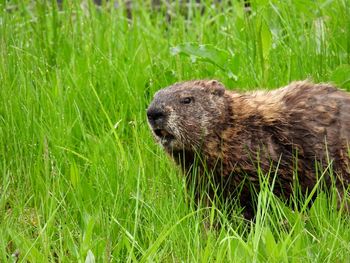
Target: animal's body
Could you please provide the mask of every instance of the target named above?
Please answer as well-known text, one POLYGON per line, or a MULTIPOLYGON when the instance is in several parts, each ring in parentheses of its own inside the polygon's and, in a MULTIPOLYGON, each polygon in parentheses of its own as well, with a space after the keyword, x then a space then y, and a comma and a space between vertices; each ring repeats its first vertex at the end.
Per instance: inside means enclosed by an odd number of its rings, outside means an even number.
MULTIPOLYGON (((223 85, 217 81, 198 80, 178 83, 157 92, 147 112, 149 123, 155 137, 173 159, 188 173, 192 169, 196 153, 200 156, 199 166, 204 166, 212 175, 223 196, 233 198, 232 193, 241 185, 240 202, 248 218, 254 216, 250 192, 251 186, 259 190, 258 166, 264 172, 272 171, 271 179, 278 166, 274 191, 278 196, 290 197, 297 176, 299 185, 304 193, 311 190, 316 185, 318 172, 316 162, 321 171, 327 167, 333 171, 336 186, 341 194, 350 182, 350 160, 349 156, 350 136, 350 94, 329 84, 313 84, 305 81, 294 82, 287 86, 271 91, 257 91, 241 93, 225 89, 223 85)), ((331 186, 331 179, 326 175, 325 179, 326 185, 331 186)))

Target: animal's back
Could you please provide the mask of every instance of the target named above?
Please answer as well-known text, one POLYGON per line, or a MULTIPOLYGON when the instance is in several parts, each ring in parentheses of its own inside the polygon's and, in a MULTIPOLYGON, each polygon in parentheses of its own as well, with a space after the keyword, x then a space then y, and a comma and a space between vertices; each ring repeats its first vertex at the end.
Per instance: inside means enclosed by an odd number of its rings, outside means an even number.
MULTIPOLYGON (((350 94, 327 84, 314 84, 303 81, 292 83, 285 87, 271 91, 255 91, 238 95, 233 93, 233 103, 242 102, 242 104, 235 107, 241 109, 233 121, 232 127, 227 134, 223 133, 224 143, 224 156, 229 156, 230 161, 224 174, 228 174, 234 169, 236 174, 242 171, 249 176, 251 182, 258 184, 254 162, 258 162, 263 171, 268 172, 272 166, 278 167, 277 175, 283 187, 274 189, 281 194, 289 196, 292 192, 294 173, 297 172, 302 189, 306 191, 314 187, 317 181, 317 173, 321 174, 325 169, 331 170, 337 177, 337 184, 348 184, 350 180, 349 158, 350 134, 350 94), (254 160, 257 156, 259 160, 254 160)), ((330 185, 331 181, 327 172, 326 179, 330 185)), ((237 184, 243 178, 236 176, 237 184)))
POLYGON ((338 89, 328 84, 312 84, 305 82, 296 82, 287 87, 288 91, 283 98, 285 105, 285 115, 290 126, 290 134, 294 144, 299 146, 301 160, 303 160, 305 166, 309 167, 315 165, 315 159, 323 163, 323 168, 328 166, 333 169, 338 175, 343 177, 348 181, 350 176, 349 169, 349 153, 348 149, 350 137, 350 95, 346 92, 338 89))

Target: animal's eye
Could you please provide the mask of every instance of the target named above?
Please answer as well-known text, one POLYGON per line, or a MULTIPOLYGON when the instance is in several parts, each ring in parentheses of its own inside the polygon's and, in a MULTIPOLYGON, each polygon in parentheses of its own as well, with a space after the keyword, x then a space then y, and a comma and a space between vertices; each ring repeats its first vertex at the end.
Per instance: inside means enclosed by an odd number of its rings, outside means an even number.
POLYGON ((194 100, 190 97, 186 97, 186 98, 181 99, 181 103, 184 104, 189 104, 194 100))

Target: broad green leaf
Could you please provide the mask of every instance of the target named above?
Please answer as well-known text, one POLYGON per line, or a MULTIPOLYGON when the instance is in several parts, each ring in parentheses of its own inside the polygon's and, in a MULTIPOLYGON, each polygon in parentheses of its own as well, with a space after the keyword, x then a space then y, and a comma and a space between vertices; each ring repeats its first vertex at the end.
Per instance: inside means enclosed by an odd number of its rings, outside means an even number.
POLYGON ((208 62, 215 65, 221 69, 221 70, 225 71, 228 76, 233 79, 237 79, 237 76, 233 73, 235 66, 232 62, 234 59, 234 53, 230 52, 218 48, 212 45, 202 45, 195 43, 184 43, 171 48, 170 51, 172 55, 184 55, 190 57, 192 62, 201 61, 208 62))
POLYGON ((178 45, 172 48, 171 47, 171 52, 173 55, 182 54, 189 56, 194 60, 196 59, 210 62, 218 66, 223 69, 224 69, 229 59, 229 53, 223 50, 217 48, 211 45, 201 45, 194 43, 186 43, 178 45))

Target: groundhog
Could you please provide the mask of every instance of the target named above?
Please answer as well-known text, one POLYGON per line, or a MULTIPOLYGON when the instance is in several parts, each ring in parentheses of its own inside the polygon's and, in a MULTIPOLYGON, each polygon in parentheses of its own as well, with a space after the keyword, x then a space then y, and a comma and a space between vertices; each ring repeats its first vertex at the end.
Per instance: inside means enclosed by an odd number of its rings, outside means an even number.
POLYGON ((303 194, 310 193, 321 175, 327 188, 334 184, 342 196, 350 181, 349 153, 350 125, 350 94, 329 84, 314 84, 307 81, 294 82, 284 87, 271 91, 256 91, 242 93, 225 89, 221 83, 215 80, 194 80, 175 84, 157 92, 147 111, 148 122, 155 138, 164 148, 167 153, 182 167, 186 175, 191 179, 193 167, 196 167, 202 177, 210 180, 213 187, 209 191, 209 197, 215 193, 227 199, 238 200, 244 209, 244 217, 253 218, 255 210, 252 200, 252 192, 258 192, 260 184, 258 170, 265 174, 274 185, 273 190, 277 196, 290 198, 293 193, 293 187, 298 183, 303 194), (204 173, 210 174, 205 178, 204 173))

